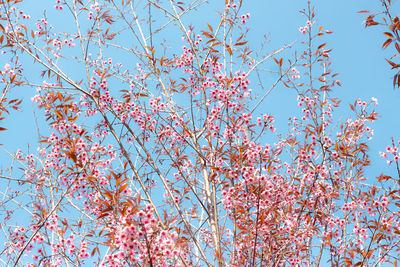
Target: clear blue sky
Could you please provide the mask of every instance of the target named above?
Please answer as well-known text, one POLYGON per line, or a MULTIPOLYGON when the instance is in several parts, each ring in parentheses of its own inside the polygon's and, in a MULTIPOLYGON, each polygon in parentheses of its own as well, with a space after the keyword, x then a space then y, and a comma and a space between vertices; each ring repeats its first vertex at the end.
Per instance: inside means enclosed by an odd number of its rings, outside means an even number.
MULTIPOLYGON (((375 0, 339 0, 333 1, 317 0, 312 2, 316 9, 317 24, 334 32, 320 42, 328 42, 327 47, 333 49, 331 56, 333 70, 338 73, 343 87, 336 87, 332 94, 341 99, 341 114, 345 120, 348 105, 357 99, 368 100, 372 97, 376 97, 380 103, 376 110, 381 116, 373 125, 375 134, 370 146, 372 166, 368 168, 367 175, 371 178, 378 176, 381 172, 392 173, 392 169, 387 167, 385 160, 379 158, 378 152, 383 151, 390 142, 392 135, 397 141, 400 137, 400 90, 392 88, 392 79, 394 74, 384 59, 391 55, 380 48, 385 39, 382 33, 382 29, 378 27, 365 28, 362 20, 367 16, 356 12, 363 10, 379 10, 381 1, 375 0)), ((307 0, 270 1, 266 0, 245 0, 243 13, 249 12, 251 16, 248 23, 250 30, 249 35, 249 44, 254 45, 251 49, 257 49, 265 34, 269 34, 270 41, 267 45, 267 51, 278 49, 284 45, 296 41, 295 49, 304 38, 297 29, 305 24, 306 20, 298 11, 307 6, 307 0)), ((31 88, 21 87, 13 94, 18 97, 24 97, 23 112, 14 111, 4 121, 0 122, 0 126, 8 128, 7 132, 0 132, 0 143, 4 144, 0 149, 0 168, 6 168, 10 158, 6 155, 5 150, 12 152, 20 148, 25 151, 29 142, 34 151, 37 145, 37 136, 32 113, 32 104, 29 99, 36 93, 31 88)), ((292 90, 279 85, 266 100, 264 105, 270 114, 276 116, 276 130, 287 129, 287 120, 297 108, 296 95, 292 90)), ((59 15, 53 8, 55 1, 26 1, 24 10, 34 18, 41 18, 42 10, 46 6, 50 24, 51 23, 67 30, 69 25, 64 23, 59 15)), ((186 22, 205 27, 205 23, 213 25, 216 21, 216 16, 207 16, 204 14, 185 17, 186 22)), ((210 0, 208 10, 216 10, 215 3, 224 1, 210 0)), ((45 125, 44 118, 38 117, 39 125, 45 125)), ((27 65, 26 72, 38 70, 27 65)), ((75 77, 81 74, 76 70, 70 69, 75 77)), ((253 90, 257 90, 257 81, 251 83, 253 90)), ((0 67, 5 64, 4 57, 0 57, 0 67)), ((265 79, 274 78, 271 73, 271 77, 266 76, 265 79)), ((40 77, 35 77, 36 81, 40 82, 40 77)), ((293 50, 285 55, 294 54, 293 50)))
MULTIPOLYGON (((392 78, 394 74, 390 69, 384 58, 390 55, 381 49, 384 38, 381 30, 377 27, 365 28, 362 22, 366 14, 356 14, 361 10, 376 10, 380 8, 379 1, 368 1, 356 0, 350 1, 340 0, 338 1, 313 1, 317 15, 317 23, 327 29, 332 30, 333 34, 324 39, 328 43, 326 47, 333 48, 331 55, 334 71, 340 73, 339 78, 343 84, 342 88, 337 87, 333 93, 342 99, 342 108, 346 107, 358 97, 366 100, 376 96, 380 104, 376 111, 382 116, 374 125, 375 134, 371 149, 372 157, 382 150, 390 141, 390 136, 399 137, 400 123, 398 108, 400 104, 400 91, 392 89, 392 78)), ((270 42, 267 46, 267 51, 271 51, 291 42, 297 41, 296 47, 302 39, 302 35, 298 32, 299 27, 304 25, 305 19, 298 11, 306 6, 306 1, 295 0, 278 1, 251 0, 244 3, 243 14, 248 12, 252 15, 248 23, 250 30, 249 35, 249 42, 256 50, 264 35, 268 33, 270 42)), ((18 96, 24 96, 24 112, 12 112, 11 116, 1 124, 10 130, 0 134, 0 143, 6 144, 1 149, 12 151, 18 148, 24 147, 26 143, 34 144, 36 140, 36 133, 32 119, 30 97, 34 94, 33 90, 26 88, 19 88, 18 96)), ((294 107, 295 103, 295 95, 291 90, 281 86, 274 91, 265 102, 283 128, 286 124, 286 119, 291 116, 291 109, 280 109, 282 101, 294 107)), ((52 8, 56 1, 42 1, 40 5, 31 1, 26 1, 24 10, 34 18, 41 17, 43 8, 47 9, 46 15, 49 17, 49 21, 61 28, 68 29, 67 25, 58 17, 59 13, 52 8)), ((213 24, 216 16, 206 16, 207 20, 203 20, 205 16, 187 16, 185 21, 196 25, 213 24)), ((208 11, 216 10, 215 2, 210 0, 208 11)), ((0 56, 0 63, 4 62, 0 56)), ((26 71, 30 71, 28 64, 26 71)), ((255 81, 251 86, 255 87, 255 81)))
MULTIPOLYGON (((333 95, 337 96, 342 100, 341 109, 346 112, 349 104, 354 102, 359 97, 366 101, 375 96, 379 100, 379 105, 376 110, 381 116, 378 121, 374 123, 375 136, 371 144, 371 154, 373 162, 371 176, 379 175, 376 170, 388 170, 384 160, 379 159, 378 152, 383 150, 389 143, 392 136, 397 140, 400 136, 400 122, 398 109, 400 105, 400 90, 392 89, 392 78, 394 74, 384 59, 391 55, 380 48, 385 39, 380 28, 376 27, 365 28, 362 22, 366 15, 356 13, 362 10, 379 10, 381 1, 375 0, 365 1, 359 0, 347 1, 343 0, 333 1, 318 1, 312 2, 316 9, 316 23, 334 32, 320 42, 328 42, 327 47, 332 48, 331 58, 333 62, 333 70, 338 73, 343 86, 335 88, 333 95)), ((249 12, 251 16, 248 23, 250 30, 248 37, 252 49, 257 50, 264 34, 269 34, 269 42, 266 47, 270 52, 296 40, 295 49, 285 54, 291 56, 304 38, 298 30, 307 20, 298 12, 307 6, 307 0, 270 1, 260 0, 245 1, 243 13, 249 12)), ((36 93, 31 88, 21 87, 14 91, 13 96, 24 98, 23 111, 19 112, 13 111, 0 125, 10 130, 0 133, 0 143, 4 144, 0 149, 0 167, 6 167, 9 159, 4 150, 12 152, 20 148, 26 151, 27 143, 31 143, 31 149, 36 147, 37 136, 33 119, 31 97, 36 93)), ((279 85, 264 102, 267 111, 276 117, 276 126, 277 130, 287 128, 287 119, 296 109, 296 96, 292 90, 279 85)), ((32 16, 31 22, 43 16, 43 9, 47 8, 46 15, 58 31, 69 30, 75 27, 62 19, 61 13, 54 10, 55 1, 25 1, 23 10, 32 16)), ((205 28, 205 23, 213 25, 217 22, 217 16, 201 15, 185 16, 185 22, 205 28)), ((213 12, 222 5, 223 1, 210 1, 206 8, 198 12, 213 12)), ((37 73, 38 69, 28 60, 25 71, 29 73, 37 73)), ((81 72, 70 65, 68 71, 78 79, 81 72)), ((252 89, 257 92, 257 81, 252 81, 252 89)), ((0 64, 5 64, 6 57, 0 55, 0 64)), ((38 118, 39 125, 45 125, 43 118, 38 118)), ((267 75, 263 78, 274 80, 274 75, 267 75)), ((36 76, 34 80, 41 84, 41 78, 36 76)))

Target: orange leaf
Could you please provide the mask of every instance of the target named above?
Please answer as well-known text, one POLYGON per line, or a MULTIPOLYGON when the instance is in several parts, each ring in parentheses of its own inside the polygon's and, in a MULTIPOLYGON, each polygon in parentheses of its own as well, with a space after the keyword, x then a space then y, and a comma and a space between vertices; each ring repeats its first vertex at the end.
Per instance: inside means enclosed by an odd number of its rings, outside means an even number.
POLYGON ((397 86, 400 87, 400 76, 398 72, 397 77, 397 86))
POLYGON ((325 45, 326 47, 326 43, 319 45, 317 49, 319 50, 320 49, 324 47, 325 45))
POLYGON ((229 54, 232 56, 232 51, 229 45, 226 45, 226 48, 229 54))
POLYGON ((208 32, 204 31, 202 31, 203 35, 207 37, 208 38, 213 38, 212 34, 208 32))
POLYGON ((388 39, 383 43, 382 48, 385 49, 387 48, 387 45, 388 47, 393 40, 392 39, 388 39))
POLYGON ((392 70, 394 68, 396 68, 396 64, 393 62, 387 59, 384 59, 392 66, 392 70))
POLYGON ((384 32, 383 34, 388 37, 391 38, 393 38, 393 35, 389 32, 384 32))
POLYGON ((239 46, 244 45, 248 42, 246 41, 244 42, 240 42, 235 44, 235 46, 239 46))
POLYGON ((398 44, 399 43, 395 43, 395 46, 398 52, 400 53, 400 48, 398 44))

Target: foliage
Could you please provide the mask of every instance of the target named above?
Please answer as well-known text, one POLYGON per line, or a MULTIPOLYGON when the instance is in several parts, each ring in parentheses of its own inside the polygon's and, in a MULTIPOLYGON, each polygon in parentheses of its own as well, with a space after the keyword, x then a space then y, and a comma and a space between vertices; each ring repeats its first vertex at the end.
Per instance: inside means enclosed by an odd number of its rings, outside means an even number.
MULTIPOLYGON (((0 260, 7 266, 77 266, 92 264, 99 266, 286 266, 331 264, 335 266, 374 266, 384 262, 397 264, 400 240, 399 195, 399 178, 382 174, 374 180, 365 178, 364 169, 371 163, 367 144, 374 133, 370 125, 379 117, 375 110, 377 99, 366 100, 355 99, 344 120, 336 121, 335 114, 340 104, 332 89, 341 84, 332 68, 329 45, 321 40, 332 33, 315 24, 315 12, 310 3, 301 13, 307 23, 299 29, 304 41, 296 46, 298 53, 291 54, 287 51, 293 44, 284 46, 268 54, 253 51, 247 40, 251 15, 242 11, 245 2, 228 0, 216 14, 216 23, 196 25, 186 23, 186 14, 194 14, 206 6, 205 1, 184 2, 153 0, 56 1, 55 11, 70 26, 59 32, 46 16, 33 18, 22 9, 23 0, 1 1, 1 49, 10 59, 1 72, 3 88, 0 104, 0 116, 5 116, 10 108, 19 109, 20 99, 7 100, 6 95, 16 87, 36 88, 38 94, 31 99, 43 112, 36 119, 45 123, 37 153, 18 151, 12 155, 11 167, 2 171, 1 178, 9 183, 1 203, 5 244, 0 260), (286 86, 298 95, 298 115, 289 119, 289 132, 274 127, 274 116, 263 111, 264 101, 277 86, 286 86), (275 69, 273 81, 263 79, 263 67, 275 69), (23 68, 33 60, 37 73, 28 73, 23 68), (251 86, 262 87, 263 91, 252 90, 251 86), (257 77, 261 83, 252 86, 257 77)), ((381 155, 398 170, 399 142, 394 140, 381 155)), ((385 33, 397 46, 397 29, 391 24, 392 33, 385 33)), ((370 16, 367 21, 368 27, 374 19, 370 16)), ((398 73, 394 84, 400 84, 398 73)))
MULTIPOLYGON (((393 7, 397 1, 387 0, 380 0, 382 7, 382 11, 372 13, 366 10, 358 12, 361 13, 370 13, 365 20, 365 27, 378 26, 376 25, 382 26, 386 29, 383 33, 386 39, 382 45, 382 49, 387 49, 390 45, 394 45, 395 49, 395 54, 386 60, 391 67, 392 70, 399 69, 400 65, 396 63, 392 60, 399 55, 400 51, 400 21, 398 16, 393 16, 393 7), (382 17, 380 21, 376 21, 376 17, 382 17)), ((397 71, 393 79, 393 87, 400 87, 400 71, 397 71)))

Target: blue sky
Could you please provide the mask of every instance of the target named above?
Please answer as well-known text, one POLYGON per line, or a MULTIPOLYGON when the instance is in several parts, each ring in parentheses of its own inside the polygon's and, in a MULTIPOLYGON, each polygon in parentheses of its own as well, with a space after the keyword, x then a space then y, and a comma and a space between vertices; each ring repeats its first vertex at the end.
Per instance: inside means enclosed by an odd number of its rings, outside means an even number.
MULTIPOLYGON (((373 97, 378 98, 379 106, 375 109, 381 116, 372 126, 375 134, 370 146, 371 156, 373 163, 369 169, 374 170, 368 173, 373 176, 380 174, 377 170, 391 172, 392 169, 386 169, 386 161, 379 158, 378 152, 383 151, 390 142, 393 136, 397 141, 400 136, 400 114, 398 110, 400 106, 400 90, 393 89, 392 82, 394 72, 390 71, 390 67, 385 60, 394 53, 390 46, 386 51, 381 49, 382 44, 386 39, 382 33, 384 29, 377 26, 365 28, 363 21, 367 15, 356 13, 362 10, 381 11, 380 1, 363 1, 359 0, 349 1, 341 0, 337 1, 312 1, 315 8, 317 24, 334 32, 320 42, 327 42, 327 48, 332 48, 331 56, 333 71, 339 73, 338 79, 342 81, 342 87, 335 87, 332 94, 342 100, 340 109, 345 112, 349 110, 347 106, 358 98, 366 101, 373 97)), ((303 39, 297 28, 305 24, 305 19, 298 11, 306 7, 306 1, 250 1, 249 11, 253 15, 250 23, 254 23, 254 31, 250 32, 251 40, 257 40, 261 35, 261 31, 270 32, 271 46, 278 47, 296 40, 297 44, 303 39)), ((282 87, 272 93, 271 99, 265 101, 271 105, 288 101, 288 96, 293 97, 289 100, 293 103, 295 96, 290 90, 282 87)), ((289 111, 287 115, 280 116, 283 124, 286 117, 291 116, 289 111)), ((278 114, 286 113, 283 109, 278 114)))
MULTIPOLYGON (((333 70, 338 73, 343 86, 335 89, 333 93, 341 99, 343 108, 359 97, 366 100, 376 96, 380 104, 376 111, 382 116, 374 125, 375 134, 371 149, 372 155, 376 155, 381 150, 390 142, 390 137, 399 138, 400 121, 397 109, 400 103, 400 90, 393 90, 392 83, 393 74, 385 60, 390 54, 380 48, 385 39, 379 27, 365 28, 362 22, 366 15, 356 13, 361 10, 378 10, 380 6, 379 1, 363 1, 359 0, 349 1, 341 0, 337 1, 313 1, 317 16, 316 23, 334 32, 321 41, 328 43, 327 47, 332 48, 331 59, 333 63, 333 70)), ((250 13, 251 17, 248 23, 250 30, 248 35, 250 44, 256 50, 264 35, 268 33, 267 51, 271 51, 289 43, 296 42, 293 51, 298 48, 303 37, 297 28, 304 25, 305 19, 298 11, 306 7, 306 1, 293 0, 289 1, 268 1, 254 0, 247 1, 242 9, 243 13, 250 13)), ((10 130, 1 134, 0 139, 4 145, 2 149, 12 151, 18 148, 24 147, 26 143, 35 143, 37 137, 32 118, 32 105, 29 98, 35 93, 32 89, 24 88, 18 88, 14 95, 24 97, 24 112, 14 112, 1 124, 10 130)), ((294 104, 296 94, 288 89, 281 86, 275 89, 265 102, 277 118, 277 122, 286 125, 286 119, 291 116, 291 109, 284 110, 279 109, 279 103, 286 102, 294 104), (275 109, 274 104, 278 104, 275 109)), ((52 23, 57 26, 60 31, 67 29, 65 22, 56 17, 57 13, 52 8, 55 1, 48 1, 46 5, 38 6, 29 1, 29 3, 24 3, 24 10, 34 18, 41 16, 43 8, 47 8, 47 15, 52 23)), ((201 25, 214 23, 217 16, 207 16, 207 21, 203 20, 204 16, 186 16, 186 22, 201 25)), ((212 2, 206 9, 211 11, 217 8, 212 2)), ((26 72, 30 71, 30 65, 26 65, 26 72)))
MULTIPOLYGON (((349 105, 359 97, 363 100, 368 100, 372 97, 376 97, 380 103, 376 110, 381 116, 373 126, 375 133, 371 146, 371 154, 373 162, 371 176, 379 175, 375 169, 387 170, 385 160, 379 159, 378 152, 383 151, 393 135, 396 141, 400 136, 400 122, 398 109, 400 105, 400 90, 392 88, 392 73, 384 58, 390 56, 390 46, 386 52, 380 48, 385 39, 382 33, 382 29, 378 27, 365 28, 363 22, 366 15, 356 13, 362 10, 379 10, 380 5, 379 1, 366 1, 358 0, 348 1, 340 0, 338 1, 312 1, 317 15, 315 23, 334 32, 330 35, 323 38, 320 43, 327 42, 327 48, 332 48, 331 57, 334 72, 338 73, 343 86, 335 88, 332 95, 339 97, 342 101, 340 110, 344 119, 349 105)), ((297 29, 307 21, 298 11, 308 6, 306 0, 273 1, 253 0, 245 2, 242 12, 252 14, 247 24, 250 30, 248 36, 249 44, 253 50, 257 50, 266 33, 269 41, 266 45, 266 51, 270 52, 294 41, 294 48, 283 55, 290 57, 300 47, 304 37, 297 29)), ((0 133, 0 143, 4 144, 0 149, 0 166, 4 168, 10 161, 5 151, 13 152, 20 148, 26 151, 29 142, 31 151, 35 150, 37 138, 33 113, 33 105, 29 99, 36 93, 32 88, 21 87, 14 90, 12 96, 24 98, 22 112, 12 111, 5 121, 0 122, 0 126, 8 128, 8 131, 0 133)), ((279 85, 268 97, 263 104, 268 112, 276 116, 276 126, 277 130, 287 128, 287 120, 296 109, 296 94, 292 90, 279 85)), ((59 15, 53 8, 55 1, 42 1, 40 6, 34 1, 27 1, 23 4, 25 12, 32 15, 32 23, 37 18, 42 18, 44 7, 50 23, 56 26, 56 31, 70 30, 70 24, 59 15)), ((199 30, 205 28, 207 23, 212 25, 217 22, 217 16, 190 15, 183 18, 186 23, 198 25, 199 30)), ((198 12, 209 12, 213 14, 222 3, 211 2, 198 12)), ((25 73, 38 72, 37 66, 32 66, 32 60, 26 60, 25 73)), ((72 74, 78 79, 82 73, 72 65, 67 67, 68 72, 72 74)), ((46 125, 38 112, 38 122, 42 127, 46 125)), ((275 75, 265 76, 267 85, 269 77, 274 81, 275 75)), ((0 57, 0 64, 4 64, 7 56, 0 57)), ((37 76, 32 79, 40 84, 42 79, 37 76)), ((257 91, 257 82, 253 81, 252 86, 257 91)), ((167 30, 174 34, 174 29, 170 26, 167 30)), ((46 126, 40 132, 46 135, 46 126)))
MULTIPOLYGON (((385 160, 379 158, 378 152, 383 151, 391 141, 390 137, 400 138, 400 121, 399 117, 400 97, 400 90, 392 88, 392 79, 394 74, 384 59, 390 56, 391 46, 386 52, 380 48, 385 39, 382 33, 382 28, 377 27, 365 28, 363 22, 366 15, 356 13, 362 10, 378 10, 381 2, 377 0, 367 1, 358 0, 348 1, 343 0, 331 1, 320 0, 313 2, 317 16, 316 23, 334 33, 323 38, 320 43, 327 42, 327 48, 332 48, 331 58, 334 72, 339 73, 338 79, 342 81, 342 87, 335 87, 332 95, 342 99, 339 117, 346 118, 349 104, 353 103, 358 97, 367 102, 372 97, 378 98, 379 106, 375 109, 381 116, 372 126, 375 132, 374 137, 370 145, 372 164, 368 169, 367 175, 372 178, 381 174, 381 172, 392 173, 393 169, 387 167, 385 160)), ((265 51, 271 52, 289 43, 295 42, 294 48, 284 54, 288 56, 293 55, 304 37, 297 29, 305 24, 306 20, 298 11, 307 6, 307 1, 303 0, 273 1, 263 0, 247 0, 241 12, 251 14, 248 24, 249 30, 248 39, 252 49, 256 50, 263 38, 264 34, 268 34, 269 42, 265 51)), ((10 163, 6 151, 13 152, 20 148, 27 152, 27 144, 30 144, 30 149, 34 151, 37 145, 37 136, 30 98, 36 93, 32 88, 22 87, 13 92, 13 97, 24 97, 23 112, 12 111, 5 121, 0 122, 0 126, 8 128, 7 132, 0 132, 0 143, 4 144, 0 149, 0 168, 5 168, 10 163)), ((287 129, 287 120, 297 109, 295 92, 283 86, 278 86, 268 97, 263 104, 268 112, 276 117, 276 127, 278 131, 287 129)), ((33 17, 41 18, 42 10, 46 6, 49 21, 58 27, 59 31, 68 29, 68 25, 57 14, 52 8, 56 1, 40 1, 42 6, 38 6, 36 1, 26 1, 24 10, 33 17)), ((215 25, 217 16, 208 16, 204 15, 186 16, 185 21, 205 28, 205 24, 215 25)), ((215 1, 211 0, 207 8, 211 13, 216 10, 215 1)), ((39 125, 45 126, 44 118, 37 112, 39 125)), ((37 71, 29 62, 26 66, 26 72, 37 71)), ((80 73, 77 69, 69 69, 74 76, 79 77, 80 73)), ((251 86, 257 91, 257 82, 253 81, 251 86)), ((266 74, 265 79, 275 79, 272 73, 270 77, 266 74)), ((4 58, 0 57, 0 64, 5 64, 4 58)), ((40 77, 34 77, 35 81, 40 82, 40 77)), ((46 133, 45 127, 42 133, 46 133)))

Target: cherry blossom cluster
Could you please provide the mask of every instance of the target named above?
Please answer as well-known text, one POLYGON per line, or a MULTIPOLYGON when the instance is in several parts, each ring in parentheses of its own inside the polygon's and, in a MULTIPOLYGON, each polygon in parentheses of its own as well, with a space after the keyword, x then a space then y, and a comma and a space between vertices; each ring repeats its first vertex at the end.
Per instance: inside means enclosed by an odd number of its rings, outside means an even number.
POLYGON ((393 145, 388 145, 386 148, 385 152, 379 152, 380 156, 385 159, 387 159, 387 164, 389 165, 394 162, 397 163, 399 162, 400 156, 399 148, 400 144, 400 140, 397 141, 397 144, 396 144, 393 139, 392 144, 393 145), (389 154, 390 158, 388 156, 389 154))
POLYGON ((261 116, 263 117, 257 117, 257 122, 258 126, 268 126, 269 130, 273 131, 271 132, 275 131, 275 129, 272 124, 275 120, 273 116, 265 114, 261 116))
POLYGON ((107 256, 103 266, 118 266, 125 265, 128 263, 132 264, 139 263, 150 263, 160 265, 164 265, 168 262, 174 262, 182 252, 182 248, 176 243, 178 237, 176 233, 165 230, 159 230, 158 222, 154 216, 152 207, 148 205, 142 210, 136 211, 129 209, 125 215, 121 217, 115 233, 115 239, 114 244, 117 248, 115 252, 107 256))
POLYGON ((70 47, 74 47, 75 45, 72 38, 68 39, 70 40, 64 39, 66 40, 62 40, 54 39, 53 42, 53 47, 57 48, 58 47, 60 48, 65 45, 66 46, 70 47))
POLYGON ((24 13, 24 11, 20 10, 19 12, 19 16, 20 14, 22 18, 25 19, 30 19, 30 15, 24 13))
POLYGON ((229 8, 237 9, 238 7, 238 5, 232 1, 230 2, 228 1, 227 5, 226 3, 226 8, 231 9, 229 8))
POLYGON ((153 113, 157 113, 161 110, 165 110, 168 106, 167 104, 161 102, 161 97, 156 97, 158 98, 151 98, 149 101, 150 107, 152 107, 152 111, 153 113))
POLYGON ((203 40, 201 36, 199 35, 196 36, 196 41, 194 43, 197 47, 201 42, 202 44, 203 40))
POLYGON ((299 30, 302 34, 304 34, 310 29, 313 24, 313 22, 309 21, 307 21, 305 26, 304 27, 300 27, 299 30))
POLYGON ((55 11, 56 10, 62 11, 63 9, 63 7, 61 3, 61 0, 56 0, 56 5, 54 7, 55 11))
MULTIPOLYGON (((365 188, 363 171, 369 163, 367 139, 372 138, 374 131, 368 126, 378 115, 370 109, 379 104, 376 98, 366 101, 357 99, 351 107, 355 115, 347 117, 336 129, 333 114, 340 102, 329 94, 336 82, 331 73, 328 52, 305 53, 282 75, 298 94, 299 118, 290 119, 288 134, 275 133, 274 116, 265 114, 257 115, 258 100, 249 85, 255 67, 262 63, 251 57, 243 34, 233 46, 220 46, 227 39, 223 32, 210 29, 211 33, 196 34, 193 27, 183 33, 184 48, 176 55, 167 50, 161 58, 158 50, 149 57, 148 47, 136 53, 140 63, 130 69, 123 70, 122 65, 107 55, 108 39, 118 44, 117 39, 108 38, 114 16, 119 10, 116 5, 111 8, 90 0, 86 7, 89 20, 101 19, 94 25, 99 34, 83 39, 89 49, 97 49, 95 58, 90 54, 79 62, 85 65, 89 79, 73 85, 73 93, 64 90, 65 76, 53 83, 44 82, 33 99, 43 110, 50 129, 36 154, 17 153, 15 159, 24 168, 20 183, 31 188, 33 202, 31 227, 16 227, 9 235, 6 252, 10 259, 23 248, 33 231, 37 231, 26 250, 36 264, 59 266, 72 259, 78 265, 89 264, 87 259, 99 256, 98 266, 150 265, 155 266, 181 266, 183 259, 190 265, 197 264, 190 253, 197 241, 210 259, 221 253, 228 265, 243 266, 264 265, 311 265, 309 254, 316 242, 333 257, 364 251, 368 242, 390 240, 398 235, 399 215, 391 210, 395 196, 378 187, 365 188), (293 84, 300 76, 300 70, 314 60, 322 64, 325 72, 319 78, 309 76, 311 83, 293 84), (213 230, 214 216, 226 216, 227 223, 223 227, 221 220, 213 230), (219 235, 223 250, 216 251, 215 237, 219 235), (109 18, 106 29, 100 20, 109 18), (194 229, 197 240, 188 233, 194 229), (199 217, 199 210, 208 218, 199 217), (155 181, 162 181, 160 189, 155 181), (234 225, 232 231, 225 226, 234 225)), ((74 35, 49 35, 47 21, 41 19, 36 25, 35 37, 46 42, 45 48, 57 58, 62 58, 63 47, 74 47, 74 35)), ((232 34, 249 20, 250 13, 239 15, 239 4, 227 0, 225 11, 232 23, 232 34)), ((380 156, 386 158, 390 155, 398 163, 400 141, 389 146, 380 156)), ((0 73, 10 80, 19 70, 11 60, 0 73)), ((142 16, 129 18, 130 12, 124 12, 117 19, 137 22, 134 31, 141 31, 142 16)), ((308 14, 306 26, 299 29, 302 34, 309 32, 314 22, 314 15, 308 14)), ((11 9, 21 20, 30 18, 23 12, 11 9)), ((54 74, 62 66, 49 60, 54 74)), ((55 10, 62 10, 64 1, 57 0, 55 10)), ((13 21, 15 27, 21 34, 23 27, 13 21)), ((382 174, 381 179, 390 179, 382 174)))
POLYGON ((46 29, 48 25, 48 23, 46 19, 42 18, 43 19, 38 20, 37 24, 36 22, 35 24, 37 28, 38 29, 34 31, 34 35, 40 37, 40 36, 45 34, 46 33, 46 29))
POLYGON ((246 24, 248 19, 250 18, 250 14, 249 13, 241 15, 240 20, 241 18, 241 23, 244 24, 246 24))
POLYGON ((90 10, 88 15, 88 19, 91 20, 93 20, 93 16, 94 14, 98 14, 101 10, 101 7, 97 1, 95 1, 93 5, 92 3, 90 6, 90 10))
POLYGON ((5 84, 9 84, 8 86, 12 83, 19 83, 23 82, 21 80, 24 69, 18 60, 10 60, 9 63, 4 64, 3 70, 0 70, 0 77, 1 77, 0 81, 5 84))
POLYGON ((194 56, 191 49, 184 46, 182 47, 183 51, 184 51, 180 57, 180 59, 176 62, 178 68, 181 68, 185 66, 190 66, 192 63, 194 59, 194 56))
POLYGON ((4 65, 3 70, 4 71, 0 71, 0 75, 5 76, 7 73, 9 77, 15 76, 14 75, 14 69, 12 68, 11 67, 9 63, 8 63, 4 65))
POLYGON ((292 76, 291 76, 293 80, 301 78, 300 77, 299 73, 300 73, 296 68, 292 68, 292 76))
MULTIPOLYGON (((9 241, 4 243, 5 249, 6 247, 5 253, 9 256, 17 253, 24 247, 25 243, 27 240, 26 232, 26 228, 22 227, 16 227, 9 237, 9 241)), ((33 247, 34 246, 29 246, 28 250, 30 251, 33 247)))

